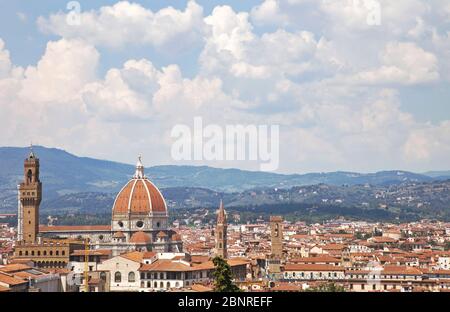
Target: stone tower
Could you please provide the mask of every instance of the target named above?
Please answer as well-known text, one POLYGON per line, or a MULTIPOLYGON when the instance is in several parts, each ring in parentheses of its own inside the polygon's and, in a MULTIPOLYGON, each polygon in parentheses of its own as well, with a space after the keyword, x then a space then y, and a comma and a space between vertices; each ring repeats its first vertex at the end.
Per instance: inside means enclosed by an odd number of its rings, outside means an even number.
POLYGON ((24 178, 22 183, 18 187, 19 206, 18 213, 18 240, 28 243, 35 243, 39 228, 39 208, 42 196, 42 185, 39 178, 39 160, 31 150, 29 155, 24 162, 24 178))
POLYGON ((216 242, 215 247, 216 256, 219 256, 225 259, 227 258, 227 219, 222 200, 221 200, 218 212, 216 228, 215 234, 216 238, 216 242))
POLYGON ((269 273, 281 273, 281 262, 283 255, 283 226, 282 224, 283 220, 281 216, 271 216, 270 219, 271 241, 271 254, 268 262, 269 266, 269 273))

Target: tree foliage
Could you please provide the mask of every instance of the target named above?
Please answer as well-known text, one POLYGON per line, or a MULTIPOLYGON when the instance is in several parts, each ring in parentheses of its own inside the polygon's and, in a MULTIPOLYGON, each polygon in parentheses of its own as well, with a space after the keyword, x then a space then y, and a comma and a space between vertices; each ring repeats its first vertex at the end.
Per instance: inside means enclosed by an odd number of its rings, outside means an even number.
POLYGON ((219 292, 239 292, 240 290, 232 281, 232 277, 231 268, 226 261, 226 260, 221 257, 216 257, 212 260, 215 266, 215 270, 213 274, 215 283, 214 291, 219 292))

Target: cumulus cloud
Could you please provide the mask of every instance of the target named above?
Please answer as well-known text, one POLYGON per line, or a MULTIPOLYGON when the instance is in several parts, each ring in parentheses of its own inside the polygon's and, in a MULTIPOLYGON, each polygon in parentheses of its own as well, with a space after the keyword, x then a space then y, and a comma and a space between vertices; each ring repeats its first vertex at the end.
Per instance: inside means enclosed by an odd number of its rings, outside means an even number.
POLYGON ((95 45, 111 47, 123 47, 130 43, 140 45, 145 44, 159 47, 175 41, 183 40, 186 44, 196 42, 201 39, 203 24, 203 9, 195 1, 191 0, 183 12, 170 7, 164 8, 156 12, 147 9, 139 4, 126 1, 121 1, 111 6, 104 6, 99 9, 80 13, 80 25, 72 25, 67 22, 67 14, 61 12, 45 17, 39 17, 38 26, 44 32, 59 35, 65 38, 81 38, 95 45))
POLYGON ((3 78, 10 74, 9 73, 11 69, 11 63, 8 50, 6 50, 4 42, 1 38, 0 41, 0 78, 3 78))
POLYGON ((280 8, 280 4, 278 0, 265 0, 259 5, 254 7, 251 11, 251 15, 252 21, 256 24, 269 24, 284 25, 288 23, 288 16, 281 12, 280 8))
POLYGON ((435 55, 419 47, 414 43, 409 42, 403 43, 393 42, 395 43, 388 43, 380 56, 382 64, 378 69, 361 72, 356 75, 356 80, 364 83, 375 84, 384 84, 395 83, 407 85, 432 82, 438 80, 440 76, 438 70, 438 61, 435 55))
MULTIPOLYGON (((263 0, 249 12, 238 12, 230 6, 217 6, 204 18, 202 6, 191 0, 183 11, 168 7, 155 12, 141 5, 124 1, 82 13, 80 26, 71 26, 66 23, 66 14, 60 12, 37 20, 42 31, 61 36, 58 40, 49 42, 38 63, 23 68, 13 64, 4 43, 0 39, 0 121, 4 126, 0 139, 10 145, 27 144, 31 141, 66 148, 77 153, 129 162, 137 153, 151 154, 153 164, 170 162, 171 127, 179 123, 191 125, 194 116, 201 116, 206 124, 280 124, 281 172, 341 170, 366 171, 384 169, 438 169, 449 164, 449 122, 419 122, 401 101, 403 87, 439 83, 448 76, 450 38, 430 17, 446 15, 418 0, 380 1, 382 8, 381 24, 375 28, 367 24, 367 10, 363 0, 355 7, 355 1, 263 0), (186 50, 197 43, 201 54, 169 64, 151 58, 123 59, 116 65, 109 57, 105 73, 98 73, 96 68, 104 66, 100 52, 109 49, 108 54, 121 52, 110 47, 131 47, 142 44, 162 48, 172 45, 186 50), (186 63, 194 64, 195 69, 187 74, 182 71, 186 63)), ((207 163, 216 166, 251 168, 251 164, 207 163)))

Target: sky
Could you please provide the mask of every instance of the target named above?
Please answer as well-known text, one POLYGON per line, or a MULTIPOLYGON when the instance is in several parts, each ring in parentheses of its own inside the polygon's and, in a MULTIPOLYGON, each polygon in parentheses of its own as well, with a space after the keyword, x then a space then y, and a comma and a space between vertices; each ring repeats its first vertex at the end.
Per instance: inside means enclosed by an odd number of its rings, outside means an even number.
POLYGON ((170 133, 177 124, 193 126, 195 117, 201 117, 204 123, 224 128, 228 125, 279 125, 279 165, 277 173, 296 173, 338 171, 374 172, 384 170, 406 170, 418 172, 450 169, 450 2, 446 0, 355 0, 137 1, 79 1, 79 13, 66 1, 45 0, 35 1, 0 1, 0 146, 26 146, 30 143, 61 148, 78 155, 131 163, 141 154, 145 165, 183 164, 259 170, 259 163, 252 161, 177 161, 170 156, 174 140, 170 133))

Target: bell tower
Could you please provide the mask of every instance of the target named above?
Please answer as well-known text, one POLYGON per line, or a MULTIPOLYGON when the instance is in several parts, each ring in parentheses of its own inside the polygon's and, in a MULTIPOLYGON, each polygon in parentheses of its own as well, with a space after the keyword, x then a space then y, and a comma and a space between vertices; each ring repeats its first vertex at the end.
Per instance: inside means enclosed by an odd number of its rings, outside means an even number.
POLYGON ((227 258, 227 219, 222 200, 221 199, 220 206, 218 212, 216 228, 215 234, 216 236, 216 242, 215 251, 216 255, 225 259, 227 258))
POLYGON ((39 160, 35 155, 32 148, 29 155, 24 162, 24 175, 23 182, 18 187, 19 194, 18 195, 19 199, 18 224, 18 240, 28 243, 35 243, 39 228, 39 208, 42 197, 42 184, 39 178, 39 160))

